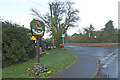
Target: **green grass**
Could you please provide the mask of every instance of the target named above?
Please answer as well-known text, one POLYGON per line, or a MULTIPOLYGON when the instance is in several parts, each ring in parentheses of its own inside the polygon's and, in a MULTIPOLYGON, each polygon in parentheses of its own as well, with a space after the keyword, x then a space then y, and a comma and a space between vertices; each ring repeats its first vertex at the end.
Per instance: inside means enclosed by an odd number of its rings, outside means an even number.
MULTIPOLYGON (((52 75, 56 73, 57 72, 59 72, 67 67, 71 66, 74 62, 75 63, 77 56, 74 54, 70 52, 69 52, 65 49, 53 49, 55 50, 51 50, 47 51, 48 54, 46 56, 40 57, 40 62, 41 64, 46 66, 49 67, 53 67, 50 69, 51 73, 50 74, 46 73, 42 73, 41 76, 41 78, 44 78, 52 75)), ((33 64, 36 63, 37 59, 35 58, 33 59, 32 59, 27 62, 21 63, 23 64, 18 64, 7 67, 3 69, 2 70, 3 74, 2 72, 2 77, 5 78, 36 78, 36 76, 30 75, 24 71, 33 64)))
POLYGON ((0 67, 0 80, 2 79, 2 69, 0 67))

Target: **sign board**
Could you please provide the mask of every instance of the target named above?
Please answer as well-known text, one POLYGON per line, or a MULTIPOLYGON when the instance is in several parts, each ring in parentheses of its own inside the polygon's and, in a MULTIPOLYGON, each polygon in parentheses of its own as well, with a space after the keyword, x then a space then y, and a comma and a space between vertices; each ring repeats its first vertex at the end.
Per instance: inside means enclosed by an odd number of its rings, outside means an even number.
POLYGON ((97 37, 95 36, 94 36, 95 38, 97 37))
POLYGON ((88 33, 88 35, 91 35, 91 33, 88 33))
POLYGON ((62 37, 65 37, 65 34, 62 34, 62 37))
POLYGON ((43 36, 44 35, 45 27, 44 23, 41 21, 33 19, 30 23, 31 31, 33 36, 39 36, 37 35, 43 36))

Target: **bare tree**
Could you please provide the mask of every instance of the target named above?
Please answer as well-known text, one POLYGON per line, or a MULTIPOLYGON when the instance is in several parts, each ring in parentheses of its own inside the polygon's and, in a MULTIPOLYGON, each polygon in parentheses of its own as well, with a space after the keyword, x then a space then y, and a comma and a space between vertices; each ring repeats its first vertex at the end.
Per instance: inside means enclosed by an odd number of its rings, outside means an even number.
POLYGON ((69 27, 75 27, 77 26, 76 22, 80 19, 79 18, 77 14, 80 12, 78 10, 73 8, 72 5, 75 3, 71 2, 65 2, 56 1, 49 3, 49 14, 48 12, 45 16, 41 16, 37 10, 33 9, 31 10, 34 14, 36 16, 42 20, 43 20, 47 27, 47 32, 48 32, 52 33, 49 35, 55 36, 53 37, 56 43, 57 47, 59 47, 59 43, 60 44, 62 40, 61 36, 62 34, 66 34, 67 31, 69 27))

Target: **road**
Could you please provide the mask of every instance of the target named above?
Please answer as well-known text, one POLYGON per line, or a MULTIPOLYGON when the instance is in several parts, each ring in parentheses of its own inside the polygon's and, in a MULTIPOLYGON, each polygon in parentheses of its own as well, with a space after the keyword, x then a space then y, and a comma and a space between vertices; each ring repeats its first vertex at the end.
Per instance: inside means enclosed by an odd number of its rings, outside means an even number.
POLYGON ((118 46, 109 46, 97 47, 83 46, 79 46, 65 45, 66 48, 72 48, 71 50, 71 52, 73 48, 74 50, 75 50, 77 54, 81 54, 93 56, 97 58, 100 62, 102 64, 100 74, 104 74, 108 76, 110 78, 118 78, 118 46))
MULTIPOLYGON (((67 68, 66 69, 61 71, 62 72, 57 73, 49 78, 78 78, 78 79, 79 80, 79 78, 90 78, 94 78, 97 73, 99 68, 99 64, 97 62, 98 60, 97 59, 90 56, 88 56, 80 54, 76 54, 76 52, 72 52, 78 56, 77 61, 71 66, 67 68)), ((73 48, 72 51, 74 51, 73 48)))

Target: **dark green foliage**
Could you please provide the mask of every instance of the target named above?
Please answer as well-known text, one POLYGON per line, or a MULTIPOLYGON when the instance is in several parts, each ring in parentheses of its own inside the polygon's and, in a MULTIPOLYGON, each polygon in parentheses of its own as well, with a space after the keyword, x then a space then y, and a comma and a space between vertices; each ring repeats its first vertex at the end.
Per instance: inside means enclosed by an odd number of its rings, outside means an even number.
POLYGON ((85 35, 89 35, 87 34, 90 33, 92 34, 95 28, 94 28, 92 24, 90 24, 90 27, 84 28, 83 27, 85 35))
POLYGON ((111 20, 110 20, 105 24, 105 28, 104 28, 102 32, 101 30, 100 40, 101 38, 102 42, 110 42, 108 43, 114 42, 118 42, 118 38, 117 31, 114 27, 113 25, 113 21, 111 20))
POLYGON ((2 25, 2 60, 3 64, 2 66, 4 67, 9 66, 14 64, 18 64, 18 63, 26 61, 30 58, 33 58, 35 55, 35 49, 34 45, 31 40, 30 40, 28 35, 26 34, 28 34, 30 30, 20 26, 20 25, 9 23, 11 22, 3 22, 2 25))
POLYGON ((83 37, 78 37, 72 40, 73 43, 96 43, 97 42, 97 38, 95 38, 92 36, 93 37, 85 36, 83 37))
POLYGON ((46 41, 48 45, 49 46, 53 46, 53 40, 51 39, 46 39, 46 41))
POLYGON ((118 31, 118 41, 120 44, 120 28, 118 31))
POLYGON ((104 28, 99 31, 94 31, 94 28, 91 24, 90 27, 84 28, 82 29, 84 29, 84 33, 82 37, 76 37, 76 38, 72 40, 72 42, 77 43, 115 43, 120 42, 120 30, 114 28, 113 23, 113 22, 114 21, 110 20, 105 24, 105 28, 104 28), (88 33, 91 33, 91 37, 88 36, 88 33), (96 37, 97 38, 94 37, 95 35, 96 37))

